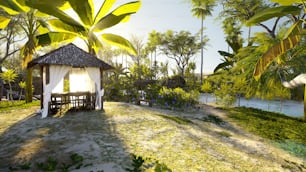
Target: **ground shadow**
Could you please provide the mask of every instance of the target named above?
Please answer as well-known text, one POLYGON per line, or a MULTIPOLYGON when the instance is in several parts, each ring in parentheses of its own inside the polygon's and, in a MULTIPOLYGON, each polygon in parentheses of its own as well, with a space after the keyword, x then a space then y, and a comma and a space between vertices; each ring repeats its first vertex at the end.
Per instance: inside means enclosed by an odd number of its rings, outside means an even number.
POLYGON ((48 165, 50 158, 57 162, 56 171, 72 163, 71 156, 75 154, 82 158, 82 165, 78 167, 74 166, 68 167, 73 169, 82 168, 89 171, 105 170, 114 168, 120 170, 130 166, 130 155, 126 150, 123 142, 117 136, 115 128, 105 113, 98 111, 75 111, 73 112, 67 112, 60 115, 41 119, 40 115, 33 114, 9 127, 0 137, 0 171, 8 171, 14 169, 19 169, 23 166, 30 166, 30 171, 38 171, 42 170, 39 164, 48 165))

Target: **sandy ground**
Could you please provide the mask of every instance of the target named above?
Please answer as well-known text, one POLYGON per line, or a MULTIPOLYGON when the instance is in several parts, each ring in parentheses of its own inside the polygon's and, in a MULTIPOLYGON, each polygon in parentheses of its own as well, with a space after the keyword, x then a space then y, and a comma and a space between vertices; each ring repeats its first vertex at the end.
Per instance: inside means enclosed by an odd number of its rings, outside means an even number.
MULTIPOLYGON (((120 172, 131 167, 131 154, 135 154, 144 158, 149 162, 162 162, 175 172, 212 171, 306 171, 306 159, 295 157, 284 151, 273 146, 267 141, 244 131, 229 120, 224 112, 211 106, 203 105, 201 109, 190 112, 179 112, 129 104, 107 102, 105 106, 105 112, 96 111, 92 112, 70 112, 44 119, 35 113, 39 107, 34 107, 27 109, 0 114, 0 171, 8 171, 9 167, 15 167, 19 164, 30 163, 32 167, 30 171, 39 171, 35 164, 46 161, 50 156, 58 161, 58 167, 71 162, 70 156, 75 153, 84 157, 80 170, 74 166, 69 168, 69 171, 91 171, 120 172)), ((153 171, 153 165, 147 164, 146 171, 153 171)))

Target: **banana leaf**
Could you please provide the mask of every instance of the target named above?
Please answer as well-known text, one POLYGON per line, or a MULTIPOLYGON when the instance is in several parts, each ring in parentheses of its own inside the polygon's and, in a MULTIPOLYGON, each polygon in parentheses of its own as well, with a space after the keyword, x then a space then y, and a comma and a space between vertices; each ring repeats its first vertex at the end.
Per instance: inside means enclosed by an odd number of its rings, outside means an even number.
POLYGON ((92 26, 93 22, 94 18, 93 20, 94 11, 93 4, 92 0, 81 0, 83 1, 77 0, 68 0, 71 6, 75 12, 76 12, 83 23, 85 25, 89 27, 92 26))
POLYGON ((104 0, 104 1, 95 17, 94 22, 95 20, 95 24, 96 23, 104 17, 109 11, 113 6, 115 4, 116 0, 104 0))
POLYGON ((282 6, 278 7, 270 8, 263 10, 256 14, 246 22, 247 27, 248 26, 251 26, 270 19, 277 17, 282 17, 290 14, 294 15, 298 15, 302 9, 296 6, 282 6))
POLYGON ((49 25, 54 29, 59 32, 68 32, 74 34, 80 34, 80 36, 82 36, 82 32, 84 32, 87 30, 83 27, 78 25, 73 25, 67 24, 61 21, 62 20, 54 19, 53 19, 48 21, 49 25))
POLYGON ((121 15, 117 16, 112 14, 109 14, 100 20, 95 26, 93 30, 93 31, 98 32, 99 32, 107 28, 109 28, 119 23, 123 20, 128 16, 132 14, 128 13, 126 14, 121 15))
POLYGON ((278 3, 282 5, 291 5, 295 3, 303 3, 302 0, 271 0, 274 2, 278 3))
POLYGON ((256 80, 259 80, 261 76, 269 65, 276 59, 280 56, 284 54, 289 50, 295 47, 301 40, 302 26, 302 22, 301 20, 297 22, 289 29, 287 34, 285 35, 289 35, 285 39, 273 45, 258 61, 255 68, 253 75, 256 80))
POLYGON ((139 9, 141 5, 141 2, 139 1, 133 1, 135 2, 130 2, 122 5, 117 8, 113 11, 111 13, 118 16, 123 14, 130 13, 136 13, 139 9))
MULTIPOLYGON (((141 5, 141 2, 139 1, 135 1, 133 2, 127 3, 120 6, 111 12, 110 14, 117 16, 121 16, 127 14, 131 14, 136 13, 139 9, 141 5)), ((95 19, 95 23, 97 23, 101 21, 105 16, 106 15, 106 11, 99 11, 95 19)), ((128 21, 129 17, 129 15, 127 15, 126 18, 125 18, 119 22, 124 22, 128 21)), ((102 6, 100 10, 101 10, 103 6, 102 6)))
POLYGON ((29 8, 25 6, 20 5, 16 0, 0 0, 0 8, 4 9, 8 14, 12 15, 16 15, 20 13, 21 12, 25 12, 29 10, 29 8))
POLYGON ((58 43, 66 41, 68 41, 72 42, 77 36, 77 35, 69 33, 57 32, 50 32, 48 33, 36 36, 38 46, 46 46, 54 43, 58 43))
POLYGON ((2 29, 6 28, 6 27, 9 23, 11 19, 9 18, 3 17, 5 16, 0 16, 0 29, 2 29))
POLYGON ((126 50, 133 55, 137 55, 137 52, 133 45, 127 40, 124 38, 118 35, 111 34, 107 33, 109 34, 103 34, 101 35, 103 40, 106 42, 111 43, 109 44, 117 46, 126 50))
POLYGON ((66 13, 62 11, 60 6, 57 6, 57 4, 53 4, 48 1, 40 0, 27 0, 26 2, 27 6, 31 7, 38 10, 42 12, 58 18, 59 19, 68 24, 80 26, 82 26, 82 25, 67 14, 66 13))

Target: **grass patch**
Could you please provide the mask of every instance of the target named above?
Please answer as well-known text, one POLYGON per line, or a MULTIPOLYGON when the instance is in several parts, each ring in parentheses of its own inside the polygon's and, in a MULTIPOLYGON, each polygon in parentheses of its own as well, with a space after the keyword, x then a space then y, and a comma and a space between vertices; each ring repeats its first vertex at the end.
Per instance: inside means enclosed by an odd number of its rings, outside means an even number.
POLYGON ((159 116, 165 119, 174 121, 175 122, 179 124, 185 125, 190 124, 192 124, 192 121, 189 120, 181 117, 175 116, 170 116, 158 114, 158 116, 159 116))
POLYGON ((213 124, 219 125, 223 125, 225 122, 220 118, 216 116, 212 115, 208 115, 207 117, 202 118, 203 121, 208 122, 215 123, 213 124))
POLYGON ((227 137, 226 138, 233 136, 229 133, 224 131, 220 131, 218 132, 217 133, 217 134, 223 137, 227 137))
POLYGON ((0 113, 5 112, 10 112, 8 111, 23 109, 34 106, 38 106, 40 105, 40 101, 34 101, 30 103, 26 103, 25 101, 0 101, 0 113))
POLYGON ((235 108, 229 109, 229 117, 237 123, 248 131, 267 139, 271 140, 275 142, 282 148, 297 155, 297 156, 306 157, 306 133, 305 135, 306 127, 306 122, 301 119, 286 116, 278 113, 268 112, 251 108, 239 107, 235 108))

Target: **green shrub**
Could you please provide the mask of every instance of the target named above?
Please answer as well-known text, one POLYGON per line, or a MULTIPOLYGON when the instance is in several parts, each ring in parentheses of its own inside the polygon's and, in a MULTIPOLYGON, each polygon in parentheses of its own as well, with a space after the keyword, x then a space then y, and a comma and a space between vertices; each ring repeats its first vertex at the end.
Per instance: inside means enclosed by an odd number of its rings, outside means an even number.
POLYGON ((181 88, 169 89, 165 87, 162 87, 159 92, 157 102, 159 105, 172 108, 172 107, 177 108, 189 107, 194 105, 198 103, 199 96, 199 92, 197 91, 193 91, 187 92, 185 91, 181 88))

